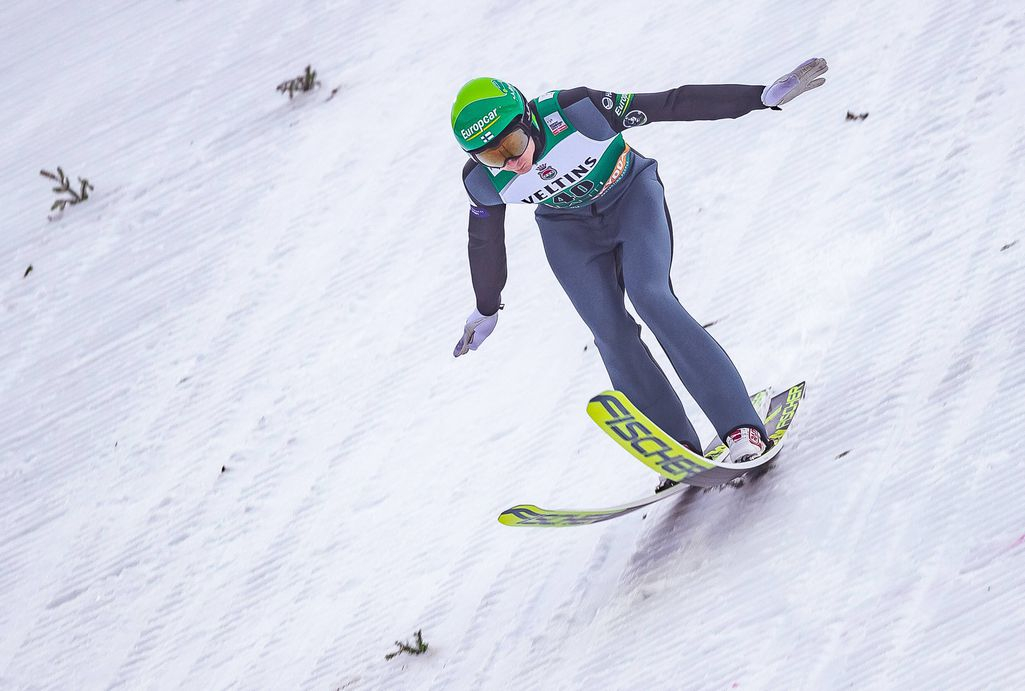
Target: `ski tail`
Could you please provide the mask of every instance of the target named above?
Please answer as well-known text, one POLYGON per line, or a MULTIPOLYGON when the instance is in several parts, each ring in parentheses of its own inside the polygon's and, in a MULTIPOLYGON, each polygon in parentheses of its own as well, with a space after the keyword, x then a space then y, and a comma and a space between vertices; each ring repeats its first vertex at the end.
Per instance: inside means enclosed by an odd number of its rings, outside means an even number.
POLYGON ((499 522, 508 526, 535 527, 568 527, 586 525, 612 520, 680 494, 690 486, 681 483, 659 494, 653 494, 619 506, 595 509, 546 509, 530 504, 517 505, 503 511, 498 518, 499 522))

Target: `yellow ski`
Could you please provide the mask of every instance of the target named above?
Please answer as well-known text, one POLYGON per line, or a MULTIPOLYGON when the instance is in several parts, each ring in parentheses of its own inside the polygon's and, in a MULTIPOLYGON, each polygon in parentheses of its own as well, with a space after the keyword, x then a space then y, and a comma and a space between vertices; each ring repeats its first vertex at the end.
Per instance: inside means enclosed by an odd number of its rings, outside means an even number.
POLYGON ((719 463, 707 457, 721 451, 718 443, 711 444, 705 458, 698 456, 676 442, 644 416, 621 392, 609 391, 593 398, 588 407, 589 415, 620 445, 650 468, 673 479, 679 479, 681 483, 665 491, 619 506, 595 509, 548 510, 527 503, 511 507, 498 516, 503 525, 535 527, 565 527, 591 524, 616 518, 679 494, 690 485, 710 487, 724 484, 770 462, 779 452, 804 393, 805 385, 803 381, 771 399, 764 420, 772 445, 768 451, 758 458, 744 463, 719 463))

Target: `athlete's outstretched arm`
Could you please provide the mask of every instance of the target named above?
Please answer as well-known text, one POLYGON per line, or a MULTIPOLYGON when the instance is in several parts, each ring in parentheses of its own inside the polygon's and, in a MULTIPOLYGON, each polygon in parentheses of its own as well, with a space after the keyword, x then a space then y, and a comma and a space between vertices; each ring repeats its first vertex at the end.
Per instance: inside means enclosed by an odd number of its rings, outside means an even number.
POLYGON ((753 111, 767 108, 760 100, 764 85, 686 85, 662 92, 646 93, 619 93, 598 91, 585 87, 579 87, 559 93, 560 106, 566 108, 582 101, 589 101, 615 132, 621 132, 628 128, 657 122, 711 120, 739 117, 753 111))
MULTIPOLYGON (((565 110, 575 106, 575 110, 580 111, 582 107, 593 108, 615 132, 654 122, 711 120, 740 117, 755 110, 779 107, 804 92, 821 86, 825 80, 821 77, 829 68, 823 58, 811 58, 768 86, 731 84, 685 85, 667 91, 647 93, 617 93, 581 87, 559 92, 559 106, 565 110)), ((578 112, 574 121, 594 119, 584 112, 578 112)))

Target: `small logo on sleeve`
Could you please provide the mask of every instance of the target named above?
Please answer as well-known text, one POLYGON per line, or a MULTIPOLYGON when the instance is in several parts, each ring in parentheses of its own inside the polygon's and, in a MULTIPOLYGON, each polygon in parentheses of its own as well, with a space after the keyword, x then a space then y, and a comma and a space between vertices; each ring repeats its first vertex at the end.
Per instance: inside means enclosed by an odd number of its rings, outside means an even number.
POLYGON ((478 217, 485 218, 489 216, 489 212, 484 208, 473 205, 471 205, 470 210, 472 214, 478 217))
POLYGON ((626 112, 629 105, 633 99, 633 94, 617 94, 615 111, 616 116, 622 116, 626 112))
POLYGON ((625 128, 628 128, 643 125, 647 123, 647 115, 641 110, 636 109, 629 112, 624 118, 623 123, 625 128))

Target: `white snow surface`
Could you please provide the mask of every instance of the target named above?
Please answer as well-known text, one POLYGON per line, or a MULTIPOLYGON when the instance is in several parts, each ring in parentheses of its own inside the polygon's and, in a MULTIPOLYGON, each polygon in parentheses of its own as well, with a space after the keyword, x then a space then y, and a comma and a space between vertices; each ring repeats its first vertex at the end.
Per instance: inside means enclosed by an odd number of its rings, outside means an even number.
MULTIPOLYGON (((295 2, 7 2, 0 25, 0 197, 4 218, 0 244, 0 689, 632 689, 1021 688, 1025 683, 1025 503, 1021 495, 1025 370, 1025 8, 1019 1, 532 3, 295 2), (590 336, 549 271, 529 207, 508 212, 509 281, 497 330, 480 350, 457 360, 450 355, 473 303, 465 251, 467 206, 447 113, 458 85, 481 73, 511 80, 529 94, 583 85, 616 91, 659 91, 687 83, 768 83, 812 55, 829 59, 826 85, 783 108, 712 123, 659 123, 627 132, 630 144, 658 160, 675 226, 674 286, 682 302, 728 350, 751 389, 809 381, 793 439, 772 471, 736 490, 693 492, 613 522, 563 530, 508 529, 495 518, 520 501, 552 508, 608 506, 646 495, 657 481, 586 419, 586 400, 610 384, 590 336), (48 222, 52 194, 38 170, 59 166, 96 186, 92 198, 48 222), (291 101, 274 88, 312 64, 323 86, 291 101), (427 654, 384 658, 420 629, 427 654)), ((706 441, 712 429, 678 386, 706 441)))

